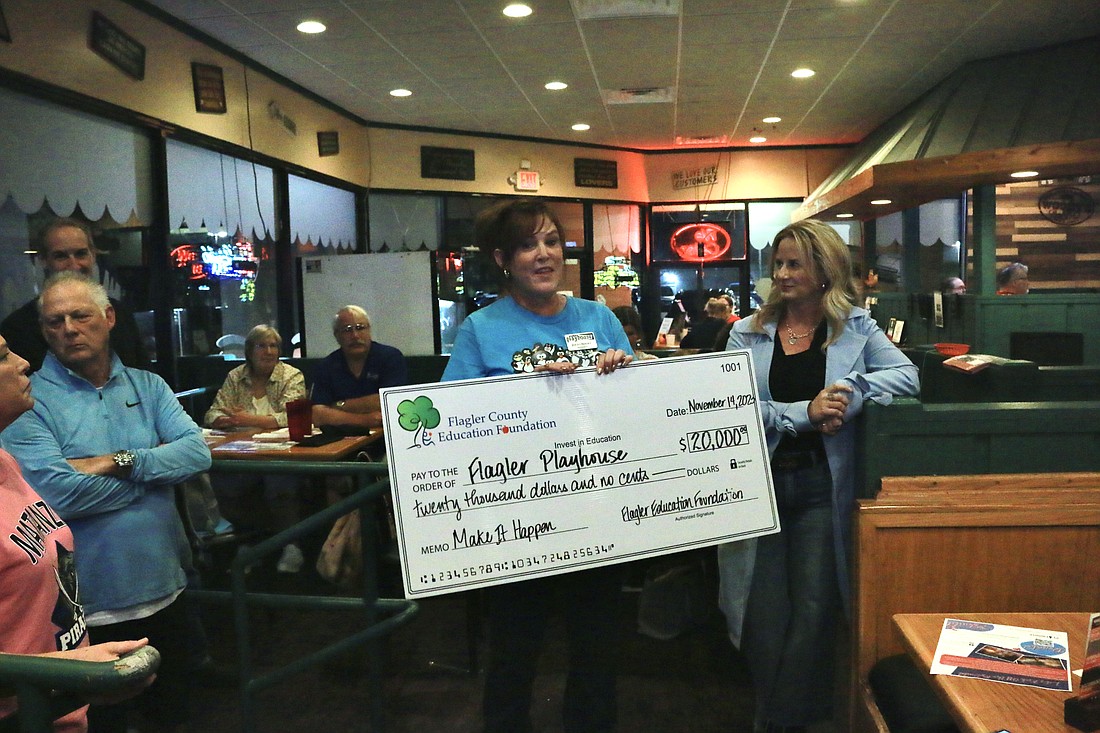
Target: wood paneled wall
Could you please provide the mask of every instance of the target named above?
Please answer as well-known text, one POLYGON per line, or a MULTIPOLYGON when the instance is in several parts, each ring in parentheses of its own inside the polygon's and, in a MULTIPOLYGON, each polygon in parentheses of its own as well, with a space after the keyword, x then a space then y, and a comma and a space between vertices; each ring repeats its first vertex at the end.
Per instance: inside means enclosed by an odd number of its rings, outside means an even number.
POLYGON ((1100 288, 1100 174, 1081 178, 1015 183, 996 187, 996 253, 997 269, 1018 260, 1028 266, 1030 283, 1032 290, 1052 288, 1100 288), (1075 188, 1090 196, 1097 210, 1086 221, 1070 226, 1061 226, 1046 219, 1040 212, 1039 198, 1046 192, 1063 185, 1075 188))

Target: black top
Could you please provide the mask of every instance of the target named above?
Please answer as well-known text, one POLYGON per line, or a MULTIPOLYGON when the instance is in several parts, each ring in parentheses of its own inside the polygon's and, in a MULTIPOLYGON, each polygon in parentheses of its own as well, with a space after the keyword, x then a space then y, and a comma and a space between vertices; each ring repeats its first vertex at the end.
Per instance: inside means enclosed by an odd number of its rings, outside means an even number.
MULTIPOLYGON (((29 362, 31 371, 36 371, 40 368, 48 350, 48 346, 42 333, 37 306, 37 298, 31 300, 9 315, 0 325, 0 332, 7 342, 9 349, 29 362)), ((150 366, 133 313, 118 300, 110 299, 115 312, 116 322, 110 333, 110 346, 126 366, 148 370, 150 366)))
MULTIPOLYGON (((774 351, 769 376, 769 387, 772 398, 778 402, 789 403, 812 400, 824 386, 825 379, 826 357, 821 348, 827 338, 827 327, 824 320, 815 331, 810 348, 801 353, 790 355, 783 352, 782 341, 786 336, 777 331, 774 343, 774 351)), ((821 434, 816 431, 800 433, 796 436, 783 435, 776 452, 819 450, 823 448, 821 434)))
POLYGON ((681 348, 698 348, 710 350, 715 349, 725 349, 725 344, 716 347, 715 341, 726 321, 720 318, 706 317, 694 325, 680 343, 681 348))

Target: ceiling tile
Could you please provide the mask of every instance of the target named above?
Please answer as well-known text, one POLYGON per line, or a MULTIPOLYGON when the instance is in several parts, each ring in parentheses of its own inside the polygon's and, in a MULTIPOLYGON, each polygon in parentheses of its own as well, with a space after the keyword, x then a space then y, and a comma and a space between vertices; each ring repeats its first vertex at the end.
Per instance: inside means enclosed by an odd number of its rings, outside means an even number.
POLYGON ((681 17, 575 21, 569 0, 538 0, 530 17, 512 20, 501 15, 502 3, 480 0, 153 0, 154 5, 366 120, 638 147, 673 146, 673 136, 728 132, 744 138, 766 113, 784 117, 766 144, 852 143, 969 61, 1100 34, 1100 0, 683 0, 681 17), (601 91, 649 87, 675 88, 675 104, 603 105, 601 91), (331 29, 318 37, 301 35, 293 27, 305 15, 317 15, 331 29), (810 66, 819 73, 810 80, 795 80, 788 75, 797 66, 810 66), (414 90, 414 98, 395 101, 387 92, 398 85, 414 90), (571 87, 553 95, 542 87, 550 79, 564 80, 571 87), (574 133, 567 126, 580 118, 594 127, 587 133, 574 133))

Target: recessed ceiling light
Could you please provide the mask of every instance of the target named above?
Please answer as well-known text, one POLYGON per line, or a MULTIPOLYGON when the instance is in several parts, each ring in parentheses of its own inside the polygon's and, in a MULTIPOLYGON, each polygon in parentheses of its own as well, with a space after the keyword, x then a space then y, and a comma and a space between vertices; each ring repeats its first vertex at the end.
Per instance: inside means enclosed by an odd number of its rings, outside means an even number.
POLYGON ((399 88, 398 89, 394 89, 389 92, 390 95, 396 97, 408 97, 412 95, 412 91, 407 89, 399 88))
POLYGON ((767 117, 763 118, 762 122, 768 124, 775 124, 780 122, 781 118, 777 116, 767 117))
POLYGON ((298 31, 308 34, 317 34, 325 32, 327 28, 325 24, 319 21, 313 20, 308 20, 300 22, 296 27, 298 31))
POLYGON ((766 142, 767 138, 761 135, 756 135, 748 139, 750 143, 761 143, 766 142))
POLYGON ((590 125, 585 123, 576 123, 570 127, 575 131, 586 131, 590 129, 590 125))
POLYGON ((502 11, 504 15, 514 18, 519 18, 531 15, 532 11, 531 7, 525 4, 519 3, 515 3, 507 6, 502 11))
POLYGON ((569 84, 559 81, 551 81, 544 85, 547 90, 556 91, 563 90, 567 88, 569 84))
POLYGON ((840 219, 853 218, 854 215, 851 213, 838 213, 840 214, 836 214, 836 218, 840 219))
POLYGON ((1010 177, 1015 178, 1025 178, 1034 177, 1040 174, 1036 171, 1018 171, 1010 174, 1010 177))
POLYGON ((808 78, 814 76, 815 74, 814 70, 807 68, 800 68, 791 72, 791 76, 795 78, 808 78))
POLYGON ((892 200, 888 199, 877 199, 869 201, 873 205, 887 205, 892 203, 892 200))

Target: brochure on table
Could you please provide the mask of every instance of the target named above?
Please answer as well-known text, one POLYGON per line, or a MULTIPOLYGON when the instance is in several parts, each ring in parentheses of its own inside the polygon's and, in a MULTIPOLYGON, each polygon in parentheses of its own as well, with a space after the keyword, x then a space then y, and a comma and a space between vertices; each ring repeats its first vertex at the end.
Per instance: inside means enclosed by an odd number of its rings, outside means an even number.
POLYGON ((1068 637, 1067 632, 1035 629, 947 618, 944 622, 931 667, 931 673, 980 679, 1061 691, 1071 691, 1068 637))

